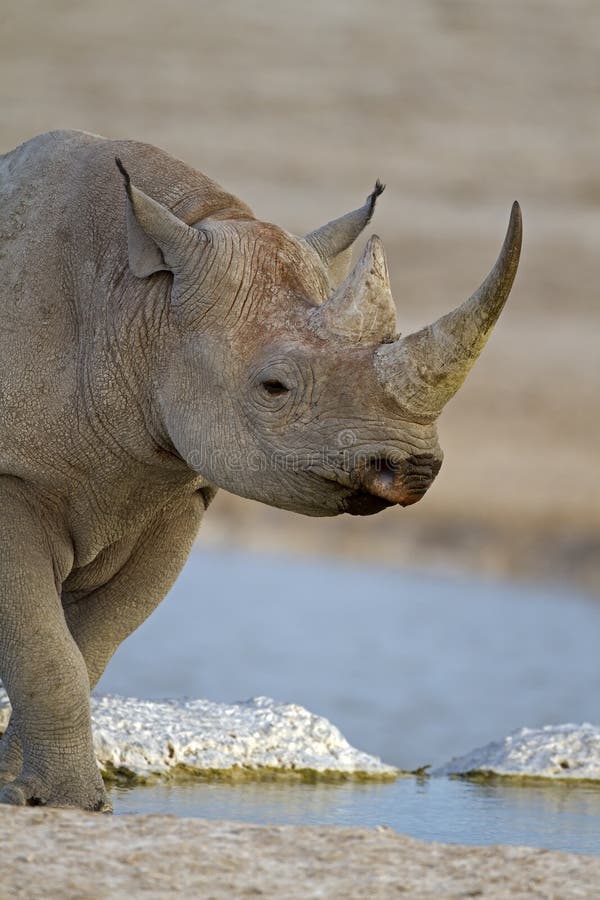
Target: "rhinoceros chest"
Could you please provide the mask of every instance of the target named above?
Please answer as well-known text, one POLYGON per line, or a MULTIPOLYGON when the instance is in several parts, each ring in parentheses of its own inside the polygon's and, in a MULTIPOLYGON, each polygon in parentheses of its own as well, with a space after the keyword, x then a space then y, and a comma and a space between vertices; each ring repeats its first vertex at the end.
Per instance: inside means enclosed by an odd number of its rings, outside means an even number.
POLYGON ((73 569, 63 584, 63 601, 67 603, 71 600, 77 599, 81 594, 87 594, 108 583, 127 563, 140 539, 140 535, 136 530, 132 530, 120 539, 101 549, 89 563, 79 566, 73 569))
POLYGON ((101 499, 96 490, 98 484, 72 501, 68 515, 68 529, 73 541, 73 568, 63 583, 65 591, 76 594, 80 592, 85 594, 109 582, 148 541, 156 540, 158 534, 161 543, 168 543, 172 526, 182 508, 194 501, 200 493, 205 507, 213 496, 204 479, 191 473, 177 483, 172 477, 153 484, 133 479, 126 484, 107 486, 101 499), (99 498, 95 503, 92 499, 93 495, 99 498))

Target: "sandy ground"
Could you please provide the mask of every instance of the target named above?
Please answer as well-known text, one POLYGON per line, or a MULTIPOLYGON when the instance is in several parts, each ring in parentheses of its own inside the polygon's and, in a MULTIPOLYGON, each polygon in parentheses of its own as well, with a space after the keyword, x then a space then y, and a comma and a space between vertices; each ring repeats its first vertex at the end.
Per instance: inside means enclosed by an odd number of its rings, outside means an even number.
POLYGON ((37 132, 62 126, 146 139, 197 165, 250 203, 259 215, 301 233, 362 201, 377 175, 388 183, 375 223, 387 246, 402 330, 407 331, 462 301, 490 268, 501 242, 511 201, 519 198, 524 211, 526 240, 521 271, 508 307, 486 353, 440 422, 446 463, 430 495, 416 508, 389 511, 370 521, 313 521, 224 496, 218 497, 204 530, 207 541, 346 554, 376 560, 568 580, 600 592, 599 353, 600 141, 600 6, 593 0, 507 0, 501 4, 465 0, 333 0, 327 4, 278 2, 119 0, 21 0, 0 10, 0 149, 7 149, 37 132))
POLYGON ((96 900, 137 897, 244 898, 375 898, 408 897, 414 900, 475 897, 506 898, 513 900, 597 898, 600 881, 600 859, 533 849, 501 846, 478 848, 425 843, 401 836, 382 826, 376 829, 282 826, 255 826, 238 823, 210 822, 162 816, 111 817, 63 811, 0 808, 0 843, 3 849, 0 870, 0 898, 31 900, 54 897, 96 900))

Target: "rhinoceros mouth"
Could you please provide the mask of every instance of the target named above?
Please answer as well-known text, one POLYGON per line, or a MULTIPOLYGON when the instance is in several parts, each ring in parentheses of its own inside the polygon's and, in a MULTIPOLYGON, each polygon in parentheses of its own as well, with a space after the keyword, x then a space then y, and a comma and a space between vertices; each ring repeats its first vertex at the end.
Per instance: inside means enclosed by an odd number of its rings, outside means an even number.
POLYGON ((318 471, 314 466, 309 470, 323 482, 327 482, 330 488, 341 490, 345 496, 339 502, 338 509, 340 513, 347 513, 351 515, 364 516, 375 514, 391 506, 398 505, 393 501, 357 486, 355 478, 349 473, 343 470, 339 470, 334 473, 318 471))
POLYGON ((395 503, 386 499, 370 493, 366 491, 358 490, 343 500, 343 511, 351 515, 360 516, 372 515, 382 511, 387 508, 396 505, 395 503))

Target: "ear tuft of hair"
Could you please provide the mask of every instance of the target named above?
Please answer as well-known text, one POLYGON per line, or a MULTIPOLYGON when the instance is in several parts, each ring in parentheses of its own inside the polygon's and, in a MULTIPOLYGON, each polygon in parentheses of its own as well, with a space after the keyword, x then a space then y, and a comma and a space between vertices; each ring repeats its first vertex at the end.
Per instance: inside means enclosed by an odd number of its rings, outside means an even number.
POLYGON ((384 191, 387 186, 378 178, 376 181, 372 195, 375 195, 375 197, 379 197, 384 191))
POLYGON ((386 186, 378 177, 373 190, 367 199, 369 206, 368 218, 366 224, 370 222, 374 212, 377 198, 382 194, 386 186))
POLYGON ((120 158, 115 156, 115 161, 116 165, 124 180, 125 188, 129 199, 131 202, 131 180, 129 174, 125 168, 120 158))

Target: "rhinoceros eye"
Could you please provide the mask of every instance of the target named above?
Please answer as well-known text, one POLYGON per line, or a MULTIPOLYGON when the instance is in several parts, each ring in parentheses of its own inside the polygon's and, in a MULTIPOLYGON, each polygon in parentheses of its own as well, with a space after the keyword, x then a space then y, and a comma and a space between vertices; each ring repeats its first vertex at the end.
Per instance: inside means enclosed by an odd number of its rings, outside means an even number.
POLYGON ((273 379, 261 380, 261 386, 269 396, 277 397, 289 393, 289 388, 279 380, 273 379))

